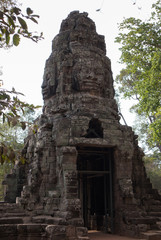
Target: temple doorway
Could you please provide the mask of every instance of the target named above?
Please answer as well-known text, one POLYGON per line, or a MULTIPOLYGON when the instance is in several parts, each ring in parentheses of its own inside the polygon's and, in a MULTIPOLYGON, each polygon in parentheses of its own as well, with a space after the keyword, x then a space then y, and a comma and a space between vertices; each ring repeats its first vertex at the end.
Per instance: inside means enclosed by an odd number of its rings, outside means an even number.
POLYGON ((79 196, 81 203, 82 214, 84 221, 84 226, 88 228, 88 230, 95 230, 107 232, 113 232, 113 223, 114 219, 113 212, 114 214, 113 197, 113 148, 87 147, 80 147, 80 146, 76 148, 78 152, 77 165, 78 174, 79 192, 79 196))

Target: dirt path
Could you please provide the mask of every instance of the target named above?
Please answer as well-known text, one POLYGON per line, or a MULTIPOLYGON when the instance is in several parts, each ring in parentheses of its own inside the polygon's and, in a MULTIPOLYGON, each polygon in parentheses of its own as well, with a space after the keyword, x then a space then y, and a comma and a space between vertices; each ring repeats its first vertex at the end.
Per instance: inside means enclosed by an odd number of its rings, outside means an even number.
POLYGON ((132 238, 120 236, 115 235, 107 234, 101 232, 93 231, 89 231, 88 234, 90 238, 90 240, 136 240, 136 238, 132 238))

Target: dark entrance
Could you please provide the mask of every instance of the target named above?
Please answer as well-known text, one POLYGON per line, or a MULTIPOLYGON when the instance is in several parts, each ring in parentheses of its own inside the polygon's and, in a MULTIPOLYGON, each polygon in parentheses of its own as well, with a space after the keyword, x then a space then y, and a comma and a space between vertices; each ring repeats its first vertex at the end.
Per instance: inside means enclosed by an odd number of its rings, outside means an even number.
POLYGON ((107 232, 113 232, 113 186, 112 181, 113 175, 112 177, 113 169, 113 148, 88 147, 77 147, 78 152, 77 167, 79 179, 79 196, 81 200, 82 206, 82 215, 84 219, 84 224, 89 230, 93 230, 93 229, 102 231, 107 232))

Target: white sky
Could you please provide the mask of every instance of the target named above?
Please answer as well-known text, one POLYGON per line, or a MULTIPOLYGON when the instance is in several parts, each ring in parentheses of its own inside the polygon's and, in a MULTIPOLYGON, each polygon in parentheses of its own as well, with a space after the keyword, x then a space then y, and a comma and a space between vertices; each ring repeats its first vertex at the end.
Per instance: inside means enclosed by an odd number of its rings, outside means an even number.
MULTIPOLYGON (((118 74, 122 67, 118 62, 120 56, 119 45, 113 42, 118 34, 118 24, 125 18, 130 17, 134 17, 143 19, 147 19, 151 10, 151 6, 154 0, 79 0, 56 0, 58 1, 50 0, 21 0, 24 7, 29 7, 34 10, 34 13, 40 15, 39 24, 37 25, 33 23, 32 26, 34 29, 44 33, 45 39, 36 44, 30 40, 21 39, 21 43, 18 47, 14 47, 9 50, 0 49, 0 66, 2 66, 3 76, 0 76, 4 82, 4 87, 9 90, 13 87, 18 91, 24 93, 28 102, 37 105, 41 105, 43 104, 41 92, 41 86, 45 63, 51 52, 51 43, 53 38, 58 34, 62 20, 66 18, 71 11, 78 10, 81 12, 88 12, 91 19, 95 22, 96 26, 97 32, 105 36, 107 55, 111 60, 114 79, 117 74, 118 74), (102 7, 100 12, 95 11, 101 7, 102 7), (136 4, 132 4, 136 2, 136 4)), ((131 125, 131 119, 132 117, 127 111, 129 104, 123 101, 122 108, 123 108, 122 112, 128 124, 131 125)))

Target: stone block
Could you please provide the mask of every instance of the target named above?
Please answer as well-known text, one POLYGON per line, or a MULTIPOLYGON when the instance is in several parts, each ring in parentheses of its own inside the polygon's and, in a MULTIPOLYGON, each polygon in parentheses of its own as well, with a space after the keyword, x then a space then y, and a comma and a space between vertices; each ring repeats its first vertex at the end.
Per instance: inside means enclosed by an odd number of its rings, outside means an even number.
POLYGON ((148 231, 149 228, 147 224, 140 224, 136 225, 138 226, 138 231, 140 232, 144 232, 148 231))
POLYGON ((69 238, 75 238, 77 236, 76 227, 71 225, 70 225, 66 227, 66 234, 67 238, 71 239, 69 238))
POLYGON ((21 217, 10 217, 12 216, 5 218, 0 218, 0 224, 18 224, 23 223, 23 218, 21 217))
POLYGON ((18 233, 23 236, 24 234, 25 236, 25 234, 30 236, 30 234, 37 234, 41 235, 41 234, 45 233, 45 229, 47 225, 48 224, 36 224, 31 223, 27 224, 18 224, 17 227, 18 233))
MULTIPOLYGON (((85 226, 84 228, 82 223, 82 227, 77 227, 77 235, 82 237, 85 236, 86 237, 88 233, 88 230, 85 226)), ((82 220, 83 222, 83 219, 82 220)))
MULTIPOLYGON (((63 171, 73 171, 71 170, 75 171, 76 169, 76 164, 69 162, 71 163, 67 163, 63 164, 62 163, 63 171)), ((74 159, 74 161, 75 161, 75 160, 74 159)))
POLYGON ((17 235, 17 224, 0 224, 0 236, 3 237, 1 236, 5 237, 17 235))
POLYGON ((78 240, 90 240, 90 238, 86 236, 84 237, 78 237, 78 240))
POLYGON ((66 228, 65 226, 55 225, 49 225, 46 227, 46 231, 47 233, 48 239, 64 240, 66 235, 66 228))
POLYGON ((157 221, 156 224, 159 230, 161 230, 161 221, 157 221))
POLYGON ((148 231, 150 232, 146 232, 141 234, 142 238, 146 239, 147 240, 160 240, 161 238, 161 232, 157 231, 159 232, 155 231, 148 231))

